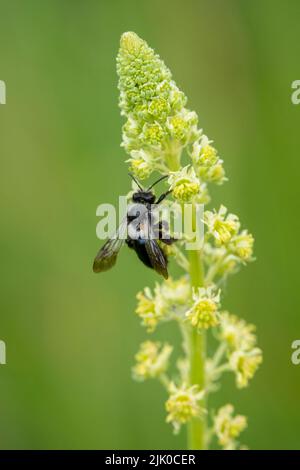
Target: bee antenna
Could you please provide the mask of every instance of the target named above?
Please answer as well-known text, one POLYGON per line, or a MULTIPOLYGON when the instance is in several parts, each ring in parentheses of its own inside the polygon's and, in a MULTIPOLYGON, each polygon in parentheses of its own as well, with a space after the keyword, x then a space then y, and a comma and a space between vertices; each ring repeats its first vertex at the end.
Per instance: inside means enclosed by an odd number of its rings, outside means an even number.
POLYGON ((147 191, 151 190, 154 186, 164 179, 168 177, 168 175, 165 175, 161 177, 152 184, 147 190, 147 191))
POLYGON ((137 180, 133 175, 134 174, 128 173, 128 174, 137 185, 141 191, 145 190, 143 188, 137 180))

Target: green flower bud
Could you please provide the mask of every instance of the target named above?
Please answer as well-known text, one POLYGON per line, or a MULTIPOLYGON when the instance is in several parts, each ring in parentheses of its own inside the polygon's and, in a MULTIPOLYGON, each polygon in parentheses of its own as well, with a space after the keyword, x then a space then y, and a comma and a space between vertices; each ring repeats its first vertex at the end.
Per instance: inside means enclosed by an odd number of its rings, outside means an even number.
POLYGON ((126 116, 127 122, 123 127, 123 146, 129 154, 132 150, 147 151, 153 160, 150 164, 146 173, 141 172, 137 162, 131 162, 131 170, 138 176, 149 177, 149 171, 168 169, 170 161, 170 154, 180 156, 182 149, 186 146, 193 143, 199 136, 197 125, 198 119, 196 113, 188 111, 185 107, 186 97, 178 88, 172 78, 171 72, 160 58, 147 44, 133 32, 127 32, 122 35, 117 60, 117 70, 119 77, 119 84, 120 96, 119 103, 122 115, 126 116))

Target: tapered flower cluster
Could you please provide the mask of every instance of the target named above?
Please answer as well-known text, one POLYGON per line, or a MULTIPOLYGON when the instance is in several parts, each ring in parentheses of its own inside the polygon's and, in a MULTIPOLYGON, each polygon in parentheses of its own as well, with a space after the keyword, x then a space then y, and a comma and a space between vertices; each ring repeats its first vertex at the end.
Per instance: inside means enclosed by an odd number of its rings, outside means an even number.
POLYGON ((187 145, 192 144, 199 138, 199 131, 197 127, 198 119, 196 113, 189 110, 185 107, 187 100, 184 94, 174 82, 170 71, 159 57, 147 44, 134 33, 128 32, 123 35, 117 60, 117 68, 119 79, 120 98, 119 103, 122 113, 127 119, 123 127, 123 146, 130 156, 128 161, 134 174, 141 179, 149 177, 152 172, 156 170, 163 172, 168 171, 168 165, 173 157, 179 159, 182 151, 187 145))
MULTIPOLYGON (((172 378, 168 367, 173 348, 168 344, 150 341, 142 343, 136 356, 133 371, 134 378, 140 381, 152 378, 158 378, 166 388, 168 395, 166 403, 167 422, 172 424, 176 433, 182 425, 204 422, 211 414, 207 413, 206 396, 217 388, 223 372, 233 372, 238 389, 246 387, 262 361, 262 352, 256 345, 255 327, 222 309, 222 287, 230 274, 234 273, 242 266, 253 260, 254 237, 245 229, 241 229, 240 219, 223 205, 218 210, 205 210, 203 218, 206 230, 203 242, 197 253, 201 266, 197 268, 198 283, 192 285, 193 259, 183 249, 183 242, 162 247, 167 255, 187 272, 177 280, 170 278, 154 285, 153 289, 147 287, 138 293, 136 313, 147 332, 152 333, 162 323, 173 321, 177 322, 183 334, 183 351, 177 363, 178 372, 172 378), (204 380, 195 384, 192 363, 202 360, 189 338, 199 337, 203 338, 206 332, 217 338, 219 345, 212 357, 206 359, 204 380)), ((122 145, 127 153, 130 171, 139 179, 147 179, 154 171, 168 176, 167 183, 172 193, 174 207, 180 207, 189 203, 194 211, 197 204, 210 203, 209 184, 220 185, 227 180, 221 159, 212 141, 198 126, 198 117, 196 113, 188 109, 186 97, 173 80, 171 73, 159 56, 140 38, 133 32, 123 33, 117 60, 121 113, 126 119, 123 129, 122 145), (182 156, 185 151, 187 157, 183 166, 182 156)), ((225 405, 214 417, 211 427, 222 449, 235 449, 240 447, 238 437, 247 425, 246 418, 240 415, 233 416, 233 405, 225 405)), ((190 240, 190 233, 183 233, 183 240, 190 240)), ((206 446, 211 432, 204 436, 206 446)))

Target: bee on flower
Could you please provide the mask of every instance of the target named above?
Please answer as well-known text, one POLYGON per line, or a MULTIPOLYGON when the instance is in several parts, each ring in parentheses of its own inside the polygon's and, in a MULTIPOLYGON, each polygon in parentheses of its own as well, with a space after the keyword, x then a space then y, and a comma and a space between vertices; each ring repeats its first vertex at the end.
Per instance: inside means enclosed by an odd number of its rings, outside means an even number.
MULTIPOLYGON (((132 371, 135 379, 143 381, 149 378, 157 378, 164 386, 168 394, 166 405, 167 419, 177 433, 184 424, 189 428, 190 449, 203 449, 207 447, 211 433, 214 432, 222 449, 234 449, 241 448, 237 438, 247 425, 247 419, 242 415, 234 415, 234 407, 229 404, 221 407, 213 418, 210 429, 207 422, 212 416, 206 411, 205 396, 218 390, 223 372, 230 371, 234 373, 237 387, 242 388, 248 385, 262 361, 262 352, 256 345, 255 327, 236 316, 220 310, 220 286, 224 285, 230 275, 237 272, 240 267, 254 260, 253 253, 254 237, 245 229, 241 230, 240 219, 222 204, 219 209, 206 210, 203 216, 206 232, 204 239, 189 253, 182 249, 195 239, 194 227, 180 229, 180 237, 172 236, 177 243, 165 244, 159 239, 157 243, 166 259, 170 256, 170 263, 176 263, 185 274, 176 279, 170 277, 161 283, 155 282, 153 288, 146 287, 137 294, 136 314, 147 331, 152 334, 161 323, 174 320, 179 325, 182 336, 182 352, 177 358, 177 371, 175 377, 170 376, 168 368, 173 347, 167 343, 144 341, 135 357, 135 364, 132 371), (219 344, 209 358, 205 346, 211 334, 219 344)), ((168 67, 149 45, 133 31, 122 34, 117 61, 117 71, 119 78, 119 103, 121 114, 126 120, 122 130, 122 146, 128 155, 127 162, 134 178, 144 180, 150 178, 157 171, 169 185, 167 193, 174 200, 165 202, 168 208, 172 203, 182 222, 182 208, 189 204, 192 227, 198 204, 210 203, 210 184, 220 185, 227 181, 223 163, 213 142, 198 126, 198 114, 188 109, 186 96, 177 86, 168 67), (182 157, 185 153, 186 163, 182 164, 182 157)), ((128 199, 132 198, 134 192, 129 192, 128 199)))

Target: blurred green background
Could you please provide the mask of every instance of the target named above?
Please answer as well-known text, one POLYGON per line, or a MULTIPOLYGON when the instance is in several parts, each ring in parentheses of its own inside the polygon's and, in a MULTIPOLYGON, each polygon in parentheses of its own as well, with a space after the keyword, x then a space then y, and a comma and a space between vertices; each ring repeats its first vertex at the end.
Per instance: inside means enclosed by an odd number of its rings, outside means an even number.
MULTIPOLYGON (((147 285, 152 286, 157 276, 143 267, 129 250, 124 249, 115 269, 103 275, 94 275, 90 266, 100 243, 95 234, 97 205, 103 202, 115 203, 129 188, 124 152, 120 147, 122 121, 119 115, 115 61, 120 34, 133 29, 153 46, 171 69, 178 84, 189 96, 189 107, 198 111, 201 125, 212 138, 224 159, 230 182, 215 191, 216 206, 221 201, 239 216, 256 238, 257 261, 229 281, 224 306, 257 325, 260 345, 264 351, 264 363, 248 389, 236 392, 231 376, 210 404, 214 407, 229 401, 234 403, 237 411, 249 416, 249 426, 242 439, 252 448, 299 448, 300 409, 299 405, 300 367, 290 364, 291 342, 300 338, 298 245, 299 237, 299 141, 300 107, 291 104, 291 82, 299 78, 300 4, 299 0, 226 0, 107 1, 93 0, 0 0, 0 78, 7 84, 7 104, 0 107, 1 302, 0 336, 7 344, 7 365, 0 367, 0 448, 120 448, 185 448, 185 432, 175 438, 165 421, 164 392, 157 382, 138 384, 131 381, 130 368, 139 343, 146 335, 134 313, 136 291, 147 285)), ((166 325, 156 337, 178 342, 177 332, 166 325)))

